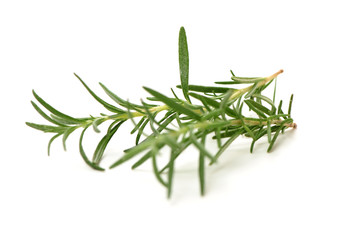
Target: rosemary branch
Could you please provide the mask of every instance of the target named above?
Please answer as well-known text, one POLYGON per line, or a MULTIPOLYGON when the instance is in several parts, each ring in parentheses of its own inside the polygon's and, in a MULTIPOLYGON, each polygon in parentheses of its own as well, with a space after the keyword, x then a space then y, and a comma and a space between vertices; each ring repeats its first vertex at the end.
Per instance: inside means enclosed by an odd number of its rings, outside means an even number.
POLYGON ((214 164, 227 148, 238 136, 243 135, 253 140, 249 149, 252 153, 256 141, 266 135, 269 145, 267 151, 271 151, 280 133, 284 133, 285 129, 297 127, 291 116, 293 94, 290 99, 287 113, 282 110, 283 101, 281 100, 277 106, 275 102, 276 79, 283 69, 267 77, 237 77, 231 70, 232 76, 230 81, 216 82, 216 86, 189 85, 189 65, 187 41, 185 29, 181 27, 179 34, 179 60, 181 84, 177 86, 182 92, 184 99, 179 98, 172 89, 173 96, 167 96, 153 89, 145 87, 143 88, 151 95, 146 102, 142 100, 140 104, 135 104, 121 98, 111 91, 104 84, 99 84, 115 104, 108 103, 91 90, 78 75, 74 74, 95 100, 105 107, 110 113, 96 117, 76 118, 58 111, 33 91, 36 101, 46 109, 42 110, 33 100, 32 104, 36 111, 53 125, 45 125, 26 122, 28 126, 47 133, 54 133, 48 144, 48 155, 50 151, 50 147, 55 139, 62 136, 62 141, 65 151, 67 138, 77 129, 83 129, 79 141, 79 151, 84 161, 92 168, 98 170, 104 170, 100 165, 105 149, 112 138, 124 122, 130 121, 135 125, 130 134, 136 134, 135 146, 125 150, 123 156, 115 161, 109 168, 113 168, 137 156, 142 155, 133 165, 131 169, 135 169, 147 161, 152 160, 153 170, 157 180, 167 189, 167 197, 171 196, 175 167, 175 163, 182 152, 186 150, 190 145, 194 145, 199 151, 199 181, 201 194, 205 194, 205 165, 208 158, 210 164, 214 164), (111 122, 106 132, 98 144, 90 160, 86 154, 82 143, 86 131, 91 126, 95 132, 100 132, 99 126, 106 121, 111 122), (166 146, 171 149, 170 156, 164 167, 159 169, 157 163, 157 156, 161 149, 166 146), (209 152, 206 147, 206 137, 210 134, 217 143, 218 149, 216 153, 209 152), (263 95, 263 91, 275 81, 273 99, 263 95), (228 87, 242 84, 250 86, 241 88, 228 87), (253 113, 255 117, 247 117, 245 112, 253 113), (145 131, 150 131, 150 134, 145 134, 145 131))

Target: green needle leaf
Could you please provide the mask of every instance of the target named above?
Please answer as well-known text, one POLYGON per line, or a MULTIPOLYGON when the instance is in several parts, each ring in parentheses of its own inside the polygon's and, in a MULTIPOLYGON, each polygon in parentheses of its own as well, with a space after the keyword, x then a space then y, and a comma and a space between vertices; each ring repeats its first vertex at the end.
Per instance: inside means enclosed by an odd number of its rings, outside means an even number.
POLYGON ((205 147, 204 144, 200 143, 197 139, 195 135, 192 131, 191 129, 190 133, 190 137, 192 142, 199 150, 203 155, 208 157, 212 162, 215 162, 216 160, 213 155, 208 152, 205 147))
POLYGON ((290 98, 288 110, 288 114, 290 118, 291 117, 291 113, 293 100, 293 93, 290 98))
MULTIPOLYGON (((205 154, 201 151, 200 150, 199 157, 199 164, 198 168, 199 172, 200 192, 202 196, 203 195, 205 194, 205 154)), ((206 134, 204 133, 202 136, 201 140, 201 144, 204 148, 205 146, 206 134)))
POLYGON ((171 149, 170 159, 168 165, 168 174, 167 191, 167 197, 169 198, 171 197, 172 189, 173 180, 174 170, 174 162, 176 158, 175 154, 174 156, 174 151, 175 150, 171 149))
MULTIPOLYGON (((152 152, 151 150, 149 151, 135 163, 133 164, 131 168, 134 169, 135 169, 144 163, 150 158, 152 157, 152 152)), ((161 148, 165 146, 165 144, 164 143, 160 143, 157 145, 157 149, 160 150, 161 148)))
MULTIPOLYGON (((189 91, 201 92, 206 93, 225 93, 231 90, 235 90, 232 88, 217 87, 209 86, 191 85, 189 85, 189 91)), ((178 85, 175 87, 179 88, 182 88, 182 85, 178 85)))
POLYGON ((215 156, 215 160, 211 161, 210 165, 215 163, 216 159, 218 159, 220 156, 228 147, 235 139, 243 133, 243 129, 239 130, 232 135, 222 146, 218 151, 216 155, 215 156))
POLYGON ((33 94, 37 101, 42 105, 48 110, 52 113, 64 120, 74 123, 82 123, 82 120, 71 117, 57 110, 50 105, 46 102, 40 97, 38 96, 34 90, 33 89, 33 94))
POLYGON ((277 131, 275 133, 273 137, 270 142, 270 144, 267 150, 267 152, 270 152, 276 140, 279 135, 279 134, 282 129, 280 126, 277 131))
POLYGON ((136 145, 138 145, 141 137, 141 136, 146 134, 143 133, 145 126, 146 128, 146 125, 151 121, 147 118, 141 125, 138 130, 138 132, 136 138, 136 145))
POLYGON ((245 96, 246 99, 251 97, 252 95, 256 93, 259 86, 258 83, 255 83, 252 88, 245 96))
POLYGON ((146 116, 142 117, 141 119, 136 125, 130 133, 132 134, 136 132, 140 127, 145 120, 146 118, 146 116))
POLYGON ((278 138, 279 134, 282 130, 284 125, 288 123, 291 123, 293 120, 290 118, 286 119, 285 119, 277 129, 275 132, 275 133, 271 141, 267 150, 268 154, 271 151, 277 138, 278 138))
POLYGON ((51 118, 46 114, 32 101, 31 102, 33 106, 40 115, 50 122, 60 126, 67 126, 63 124, 62 124, 55 120, 51 118))
POLYGON ((115 113, 124 113, 124 111, 123 110, 116 107, 106 102, 96 95, 84 82, 78 75, 74 73, 74 74, 80 81, 90 94, 100 103, 108 110, 115 113))
POLYGON ((267 131, 268 141, 270 144, 272 140, 271 137, 271 123, 269 119, 267 122, 267 131))
POLYGON ((260 94, 255 94, 251 96, 254 98, 258 98, 256 99, 262 100, 269 104, 271 107, 272 108, 270 112, 272 113, 270 114, 275 114, 276 112, 276 108, 273 101, 269 98, 260 94))
POLYGON ((66 151, 66 141, 69 136, 72 132, 78 128, 78 126, 73 126, 75 127, 70 127, 65 131, 63 135, 63 139, 62 139, 64 151, 66 151))
POLYGON ((50 140, 48 144, 48 156, 50 156, 50 150, 52 142, 58 137, 62 135, 62 133, 57 133, 59 134, 54 135, 50 140))
MULTIPOLYGON (((99 165, 107 145, 112 137, 117 131, 121 125, 125 121, 121 121, 112 128, 101 140, 97 146, 95 151, 93 155, 93 159, 92 161, 95 165, 99 165)), ((112 124, 114 124, 113 122, 112 124)))
POLYGON ((28 122, 26 122, 26 125, 33 128, 44 132, 57 133, 63 133, 66 129, 65 127, 57 126, 53 126, 37 124, 28 122))
POLYGON ((214 100, 211 98, 201 95, 191 92, 190 91, 189 95, 201 101, 202 101, 215 108, 219 108, 220 104, 220 103, 215 100, 214 100))
POLYGON ((269 116, 270 114, 270 113, 269 109, 268 109, 262 105, 254 101, 249 99, 244 101, 250 108, 252 110, 259 116, 263 118, 266 118, 266 115, 264 113, 268 114, 269 116))
POLYGON ((189 77, 189 57, 187 40, 186 33, 184 27, 180 27, 179 38, 179 60, 180 76, 182 89, 185 99, 189 102, 191 102, 188 94, 189 88, 189 83, 188 85, 189 77))
POLYGON ((165 183, 161 176, 157 166, 156 158, 156 154, 154 153, 152 153, 152 160, 153 170, 157 179, 163 186, 167 187, 167 183, 165 183))
POLYGON ((134 104, 124 100, 115 94, 107 88, 104 84, 100 83, 99 83, 100 85, 108 96, 114 101, 121 106, 126 107, 126 108, 130 106, 130 105, 134 107, 135 108, 142 108, 142 106, 140 105, 134 104))
POLYGON ((123 156, 110 166, 110 169, 114 168, 127 161, 150 147, 152 143, 151 141, 145 141, 137 145, 131 149, 126 152, 125 153, 123 156))
POLYGON ((79 144, 79 150, 82 157, 86 164, 90 166, 92 168, 96 170, 102 171, 106 170, 102 168, 95 164, 90 161, 84 151, 82 143, 84 134, 88 127, 86 127, 82 132, 80 137, 79 144))
POLYGON ((265 78, 257 77, 251 77, 253 78, 247 77, 239 77, 233 76, 230 78, 234 81, 236 81, 242 83, 255 83, 265 80, 265 78))

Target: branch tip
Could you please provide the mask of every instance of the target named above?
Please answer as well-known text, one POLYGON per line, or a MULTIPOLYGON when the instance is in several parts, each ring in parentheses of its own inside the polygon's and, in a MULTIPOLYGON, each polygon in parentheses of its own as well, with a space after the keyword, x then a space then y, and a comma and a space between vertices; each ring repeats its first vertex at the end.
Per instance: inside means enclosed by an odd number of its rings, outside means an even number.
POLYGON ((266 82, 268 82, 273 79, 277 77, 279 74, 283 73, 283 69, 280 69, 279 71, 266 78, 266 82))

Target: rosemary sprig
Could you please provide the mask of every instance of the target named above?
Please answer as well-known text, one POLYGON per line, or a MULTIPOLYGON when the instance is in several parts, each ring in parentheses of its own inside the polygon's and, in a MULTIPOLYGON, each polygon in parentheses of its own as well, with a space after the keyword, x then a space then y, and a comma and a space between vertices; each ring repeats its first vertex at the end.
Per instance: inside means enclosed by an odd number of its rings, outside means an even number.
POLYGON ((150 95, 151 103, 142 100, 140 104, 135 104, 121 98, 114 93, 101 83, 100 85, 106 94, 110 97, 114 104, 106 102, 90 89, 79 76, 74 74, 95 100, 104 106, 110 113, 95 117, 76 118, 60 112, 51 106, 33 90, 33 95, 37 101, 45 110, 41 109, 33 100, 32 105, 41 116, 51 123, 51 125, 45 125, 26 122, 28 126, 47 133, 54 133, 48 144, 48 155, 52 143, 55 139, 62 136, 63 145, 65 150, 68 136, 78 129, 82 129, 79 141, 79 148, 80 154, 86 163, 94 169, 104 171, 100 163, 105 150, 109 142, 124 122, 130 120, 135 124, 130 134, 136 134, 136 143, 134 147, 125 150, 124 155, 109 167, 113 168, 139 155, 140 159, 133 164, 132 169, 135 169, 147 161, 152 161, 153 170, 157 179, 167 190, 167 197, 171 195, 176 161, 181 153, 187 149, 190 145, 194 145, 199 151, 199 167, 200 191, 203 196, 205 192, 205 163, 214 164, 223 153, 238 136, 243 135, 253 140, 249 151, 253 153, 254 145, 262 136, 267 136, 269 145, 267 151, 271 151, 279 134, 288 128, 297 128, 291 117, 293 95, 291 96, 287 113, 282 110, 282 100, 276 107, 275 103, 276 79, 283 69, 267 77, 238 77, 232 72, 231 81, 217 82, 215 86, 189 85, 189 59, 187 41, 185 30, 182 26, 179 33, 179 60, 181 84, 176 86, 182 90, 184 99, 179 98, 172 89, 173 96, 167 96, 153 89, 147 87, 143 87, 150 95), (88 158, 82 144, 85 133, 90 126, 96 132, 100 132, 99 127, 103 122, 112 122, 104 135, 97 145, 92 158, 88 158), (159 168, 157 155, 165 145, 171 149, 169 159, 163 168, 159 168), (206 138, 209 134, 218 144, 218 150, 215 154, 206 149, 206 138), (271 99, 261 93, 275 80, 274 94, 271 99), (247 117, 245 112, 253 113, 256 117, 247 117), (147 135, 143 132, 148 127, 152 133, 147 135), (246 85, 242 88, 234 88, 241 85, 246 85), (145 140, 140 141, 143 135, 145 140))

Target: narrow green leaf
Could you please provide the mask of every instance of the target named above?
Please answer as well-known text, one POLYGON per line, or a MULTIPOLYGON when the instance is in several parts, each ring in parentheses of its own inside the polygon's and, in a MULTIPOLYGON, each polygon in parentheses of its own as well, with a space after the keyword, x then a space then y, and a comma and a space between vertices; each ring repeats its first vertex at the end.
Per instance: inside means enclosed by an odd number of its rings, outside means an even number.
POLYGON ((123 105, 127 102, 121 98, 108 89, 103 83, 99 83, 100 85, 108 96, 114 101, 118 104, 122 106, 125 106, 123 105))
POLYGON ((272 139, 271 138, 271 123, 269 119, 267 121, 267 131, 268 141, 270 144, 272 139))
POLYGON ((168 165, 168 173, 167 190, 167 197, 169 198, 171 197, 173 181, 174 169, 174 162, 176 158, 174 154, 174 150, 172 148, 171 150, 170 159, 168 165))
POLYGON ((104 122, 104 119, 98 118, 96 119, 92 122, 92 124, 93 128, 96 133, 100 133, 100 129, 99 131, 98 126, 104 122))
POLYGON ((135 133, 139 128, 145 120, 147 118, 145 116, 140 119, 140 120, 132 130, 130 133, 131 134, 135 133))
MULTIPOLYGON (((133 113, 131 111, 132 107, 130 103, 128 102, 126 102, 127 106, 127 110, 126 113, 129 120, 131 120, 132 123, 136 128, 137 124, 136 122, 135 122, 133 113)), ((140 112, 137 108, 137 111, 141 113, 141 115, 145 115, 145 113, 141 111, 140 112)))
POLYGON ((243 129, 236 131, 236 133, 231 136, 222 146, 218 151, 216 155, 215 156, 214 161, 211 161, 210 165, 215 163, 215 162, 219 157, 228 147, 235 139, 243 133, 243 129))
POLYGON ((255 83, 265 80, 265 78, 261 77, 251 77, 253 78, 247 77, 239 77, 233 76, 230 78, 234 81, 237 81, 243 83, 255 83))
MULTIPOLYGON (((199 176, 200 188, 200 192, 202 196, 205 194, 205 156, 204 152, 200 151, 199 156, 199 163, 198 168, 199 176)), ((205 143, 206 135, 204 132, 201 138, 201 144, 204 148, 205 147, 205 143)))
POLYGON ((277 114, 283 114, 282 107, 283 102, 284 101, 280 100, 277 112, 277 114))
POLYGON ((187 40, 186 33, 184 27, 180 27, 179 38, 179 62, 180 76, 182 89, 185 99, 189 102, 191 102, 189 98, 188 92, 189 90, 189 82, 188 84, 189 78, 189 57, 187 40))
POLYGON ((235 111, 238 117, 240 117, 240 116, 242 112, 241 110, 243 109, 239 106, 242 106, 242 101, 241 103, 242 98, 242 94, 237 100, 235 107, 233 105, 233 108, 235 111))
POLYGON ((129 102, 124 100, 108 89, 104 84, 100 83, 99 83, 100 85, 108 96, 114 101, 121 106, 126 107, 128 107, 130 105, 134 107, 135 108, 143 108, 141 107, 143 106, 132 103, 129 102))
MULTIPOLYGON (((206 93, 225 93, 231 90, 235 90, 232 88, 217 87, 209 86, 191 85, 189 85, 189 91, 201 92, 206 93)), ((175 86, 178 88, 182 88, 182 86, 180 85, 175 86)))
POLYGON ((32 101, 31 102, 31 103, 37 112, 44 118, 48 121, 57 125, 65 127, 67 125, 64 125, 53 119, 46 114, 32 101))
POLYGON ((253 139, 255 139, 255 136, 252 130, 247 126, 243 120, 242 121, 242 125, 244 129, 245 129, 248 134, 248 136, 252 138, 253 139))
POLYGON ((91 95, 101 104, 108 110, 115 113, 124 113, 124 111, 123 110, 112 105, 106 102, 96 95, 84 82, 78 75, 74 73, 74 74, 80 81, 90 94, 91 95))
POLYGON ((50 156, 50 150, 52 142, 58 137, 62 135, 62 133, 57 133, 59 134, 54 135, 50 140, 48 143, 48 150, 47 148, 48 152, 48 156, 50 156))
POLYGON ((154 153, 152 153, 152 162, 153 170, 157 179, 163 186, 167 187, 167 183, 165 183, 161 176, 157 166, 156 159, 156 154, 154 153))
POLYGON ((256 102, 251 100, 245 100, 244 102, 248 105, 250 109, 254 111, 257 115, 263 118, 267 118, 265 114, 264 113, 270 114, 269 109, 268 109, 256 102))
POLYGON ((256 141, 262 136, 259 135, 263 132, 264 128, 263 126, 261 127, 260 128, 257 133, 254 133, 255 137, 252 141, 250 148, 250 153, 253 153, 254 146, 256 141))
POLYGON ((291 113, 293 100, 293 93, 290 98, 288 110, 288 114, 290 118, 291 117, 291 113))
POLYGON ((180 101, 179 97, 178 97, 172 88, 171 87, 171 91, 175 98, 179 101, 180 101))
POLYGON ((253 106, 257 109, 258 109, 264 113, 268 115, 272 115, 272 111, 266 107, 259 103, 255 101, 251 100, 244 100, 250 102, 252 106, 253 106))
POLYGON ((258 83, 255 83, 249 92, 247 92, 247 94, 245 96, 246 99, 251 97, 251 96, 257 92, 257 90, 259 87, 258 83))
MULTIPOLYGON (((227 138, 233 136, 237 131, 237 129, 229 130, 227 128, 225 132, 221 132, 219 137, 222 138, 227 138)), ((217 136, 213 136, 212 139, 217 139, 217 136)), ((238 126, 238 128, 241 128, 241 126, 238 126)), ((220 144, 220 146, 219 149, 221 146, 220 144)))
POLYGON ((204 96, 191 92, 190 91, 189 95, 201 101, 203 101, 209 105, 215 108, 218 108, 220 105, 220 103, 213 99, 208 97, 204 96))
POLYGON ((141 102, 143 105, 143 107, 150 122, 150 126, 152 131, 155 135, 159 134, 159 133, 155 127, 154 128, 154 123, 157 123, 155 124, 160 125, 155 119, 155 114, 157 113, 151 113, 147 106, 146 105, 142 100, 141 102))
POLYGON ((272 120, 273 119, 278 119, 282 117, 283 118, 287 118, 290 116, 287 114, 275 114, 277 115, 273 115, 268 118, 272 120))
POLYGON ((73 123, 82 123, 82 120, 74 118, 59 111, 54 108, 46 102, 40 97, 38 96, 34 90, 33 89, 33 94, 37 101, 42 105, 48 110, 52 113, 61 118, 73 123))
POLYGON ((217 81, 213 83, 218 84, 227 85, 242 84, 246 84, 246 83, 234 81, 217 81))
POLYGON ((261 92, 267 88, 268 86, 272 84, 275 79, 274 79, 270 81, 266 84, 261 87, 261 92))
POLYGON ((275 103, 276 97, 276 89, 277 83, 277 79, 275 79, 274 87, 273 98, 273 103, 275 103))
POLYGON ((64 150, 64 151, 68 150, 66 148, 66 141, 69 136, 72 132, 78 128, 78 126, 74 126, 72 127, 66 128, 68 129, 64 132, 62 141, 64 150))
MULTIPOLYGON (((188 146, 192 144, 192 142, 190 138, 184 138, 180 141, 179 145, 180 147, 179 149, 175 149, 174 154, 174 158, 177 158, 188 146)), ((160 172, 164 172, 169 166, 169 162, 164 168, 162 168, 160 172)), ((197 137, 199 137, 198 133, 197 135, 196 133, 197 137)))
POLYGON ((56 126, 44 125, 38 124, 27 122, 26 121, 26 125, 35 129, 45 132, 59 133, 63 133, 66 129, 66 127, 56 126))
POLYGON ((271 107, 271 111, 270 109, 271 114, 275 114, 276 112, 276 108, 273 101, 269 98, 260 94, 255 94, 251 96, 254 98, 256 98, 264 101, 270 105, 271 107))
POLYGON ((191 129, 190 133, 190 137, 192 142, 199 150, 201 152, 206 156, 212 161, 215 161, 215 159, 213 155, 208 152, 203 144, 198 141, 195 135, 191 129))
POLYGON ((150 120, 147 118, 142 124, 139 128, 136 138, 136 143, 134 144, 138 145, 140 140, 140 138, 143 134, 144 135, 146 136, 143 131, 144 131, 144 129, 149 122, 150 120))
POLYGON ((179 148, 179 144, 177 142, 177 138, 172 136, 168 134, 162 134, 163 140, 163 142, 165 142, 167 146, 168 146, 175 149, 178 148, 179 148))
MULTIPOLYGON (((150 158, 152 157, 152 152, 151 150, 149 151, 135 163, 133 164, 131 168, 134 169, 135 169, 144 163, 150 158)), ((164 144, 166 143, 160 143, 157 145, 157 149, 159 150, 166 145, 164 144)))
POLYGON ((220 148, 222 144, 221 141, 221 137, 220 128, 218 127, 219 128, 215 128, 215 137, 217 141, 217 145, 219 149, 220 148))
POLYGON ((204 121, 214 118, 213 119, 219 118, 219 116, 224 112, 220 109, 215 109, 209 112, 204 114, 202 118, 203 122, 204 121))
POLYGON ((176 113, 174 112, 173 111, 170 115, 166 116, 161 120, 159 122, 160 124, 158 128, 157 129, 158 132, 160 132, 164 130, 165 129, 169 130, 168 127, 168 126, 176 117, 176 113))
POLYGON ((106 133, 110 132, 115 125, 116 124, 122 121, 123 121, 123 122, 127 120, 122 120, 116 119, 118 120, 114 120, 109 126, 106 132, 108 132, 106 133))
POLYGON ((79 142, 79 150, 82 157, 86 164, 90 166, 92 168, 96 170, 102 171, 106 170, 97 165, 91 162, 88 158, 84 151, 82 143, 84 134, 85 132, 89 126, 85 128, 84 129, 81 134, 79 142))
POLYGON ((129 160, 133 157, 144 151, 150 147, 153 144, 152 141, 143 141, 143 142, 137 145, 126 152, 125 153, 123 156, 110 166, 110 170, 111 169, 118 166, 123 163, 129 160))
POLYGON ((137 162, 132 165, 131 169, 135 169, 142 165, 144 163, 150 158, 151 158, 152 154, 151 151, 148 151, 144 156, 143 154, 143 158, 142 156, 137 162))
MULTIPOLYGON (((231 91, 233 90, 229 91, 225 94, 224 95, 222 101, 221 99, 220 109, 222 112, 221 114, 223 118, 223 120, 226 120, 225 113, 226 115, 229 103, 229 100, 232 95, 233 91, 231 91)), ((240 102, 241 98, 241 96, 238 101, 238 103, 240 102)))
POLYGON ((271 141, 267 150, 267 152, 270 152, 279 134, 282 128, 280 126, 279 128, 275 133, 271 141))
POLYGON ((286 123, 291 123, 293 120, 291 118, 287 118, 289 119, 286 119, 283 121, 282 122, 275 132, 275 133, 271 141, 267 150, 268 154, 271 151, 277 138, 279 135, 279 134, 283 129, 283 128, 286 123))
POLYGON ((164 103, 173 109, 177 110, 176 111, 186 115, 194 119, 199 120, 201 119, 201 116, 196 113, 192 110, 187 108, 176 102, 164 95, 152 89, 145 87, 143 88, 150 93, 150 94, 159 99, 164 103))
POLYGON ((86 119, 86 120, 78 118, 78 120, 81 122, 75 122, 71 120, 67 119, 65 119, 56 115, 51 113, 50 116, 52 119, 65 126, 74 125, 76 125, 80 123, 84 123, 86 121, 91 119, 89 118, 86 119))
POLYGON ((117 131, 124 121, 121 121, 112 128, 100 141, 97 146, 93 155, 92 161, 95 165, 99 165, 105 150, 109 142, 112 137, 117 131))

